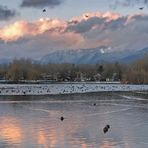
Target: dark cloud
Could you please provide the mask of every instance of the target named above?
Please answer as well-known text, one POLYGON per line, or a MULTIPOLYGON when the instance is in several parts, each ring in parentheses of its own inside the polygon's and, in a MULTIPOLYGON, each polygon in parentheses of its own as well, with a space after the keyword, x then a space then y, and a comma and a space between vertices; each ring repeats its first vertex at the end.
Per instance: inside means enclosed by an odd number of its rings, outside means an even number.
POLYGON ((8 20, 12 18, 17 15, 17 12, 15 10, 11 10, 6 7, 7 6, 1 6, 0 4, 0 19, 1 21, 8 20))
POLYGON ((112 9, 113 8, 117 8, 118 6, 122 6, 129 7, 137 5, 142 6, 148 6, 148 0, 113 0, 111 4, 112 9))
POLYGON ((51 8, 59 5, 64 1, 62 0, 23 0, 22 5, 21 3, 21 7, 29 7, 42 8, 46 6, 48 7, 52 7, 51 8))
POLYGON ((105 20, 104 18, 95 17, 91 17, 93 18, 89 18, 88 20, 81 20, 83 21, 76 23, 78 24, 73 24, 68 26, 67 31, 73 31, 77 33, 83 33, 87 32, 95 25, 100 25, 104 24, 105 20))
POLYGON ((110 43, 108 44, 112 47, 114 47, 113 50, 120 49, 118 50, 131 49, 139 49, 144 47, 147 46, 148 34, 147 28, 148 24, 148 15, 144 15, 136 14, 138 15, 128 16, 120 16, 119 18, 113 19, 108 21, 108 18, 97 17, 95 16, 90 18, 86 20, 82 20, 75 24, 69 24, 66 31, 70 31, 74 32, 79 33, 83 36, 85 36, 85 40, 88 42, 91 41, 95 46, 95 39, 97 42, 102 41, 111 41, 111 45, 110 43))
MULTIPOLYGON (((68 26, 66 31, 72 31, 77 33, 81 33, 82 34, 90 31, 91 30, 93 29, 91 28, 97 27, 97 30, 98 28, 100 32, 107 30, 117 30, 123 28, 124 28, 124 24, 126 23, 127 19, 126 17, 121 17, 115 20, 109 21, 107 21, 107 18, 95 17, 97 16, 90 18, 86 20, 81 20, 83 21, 76 23, 78 24, 71 24, 68 26)), ((138 19, 142 19, 140 16, 138 19)), ((136 17, 135 19, 137 19, 136 17)))

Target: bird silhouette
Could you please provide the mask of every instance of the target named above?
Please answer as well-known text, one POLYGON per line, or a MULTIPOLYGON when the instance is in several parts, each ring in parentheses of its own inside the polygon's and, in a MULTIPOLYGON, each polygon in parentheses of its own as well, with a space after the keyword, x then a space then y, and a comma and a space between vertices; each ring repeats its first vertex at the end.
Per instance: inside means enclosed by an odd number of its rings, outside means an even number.
POLYGON ((96 103, 92 104, 95 106, 96 106, 96 103))
POLYGON ((110 125, 106 125, 103 129, 104 134, 107 133, 110 127, 110 125))
POLYGON ((46 9, 43 9, 43 12, 46 12, 46 9))
POLYGON ((138 8, 141 10, 142 10, 145 8, 143 7, 138 8))
POLYGON ((64 117, 62 115, 60 119, 62 122, 64 119, 64 117))
POLYGON ((110 125, 106 125, 106 126, 109 130, 110 126, 110 125))

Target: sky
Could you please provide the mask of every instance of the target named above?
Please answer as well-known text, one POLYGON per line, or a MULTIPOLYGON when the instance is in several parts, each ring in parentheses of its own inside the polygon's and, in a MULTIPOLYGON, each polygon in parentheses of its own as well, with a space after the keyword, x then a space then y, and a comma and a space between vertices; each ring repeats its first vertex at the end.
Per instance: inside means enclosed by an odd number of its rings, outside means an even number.
POLYGON ((123 51, 130 50, 139 50, 143 48, 148 47, 148 0, 10 0, 0 0, 0 59, 19 58, 23 57, 26 58, 40 59, 45 55, 53 51, 59 50, 82 49, 102 47, 109 47, 105 50, 115 51, 119 50, 123 51), (42 12, 44 8, 47 12, 42 12))

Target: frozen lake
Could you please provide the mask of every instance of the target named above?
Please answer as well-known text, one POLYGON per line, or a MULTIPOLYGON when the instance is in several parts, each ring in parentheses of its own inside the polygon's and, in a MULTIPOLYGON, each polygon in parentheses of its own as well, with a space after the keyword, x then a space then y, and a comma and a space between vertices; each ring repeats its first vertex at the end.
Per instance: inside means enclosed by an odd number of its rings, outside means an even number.
POLYGON ((0 148, 148 148, 148 93, 144 92, 122 93, 105 92, 103 93, 79 94, 71 95, 47 96, 0 96, 0 148), (109 124, 111 127, 108 133, 104 134, 103 129, 106 124, 109 124), (59 118, 63 115, 64 119, 62 122, 59 118))

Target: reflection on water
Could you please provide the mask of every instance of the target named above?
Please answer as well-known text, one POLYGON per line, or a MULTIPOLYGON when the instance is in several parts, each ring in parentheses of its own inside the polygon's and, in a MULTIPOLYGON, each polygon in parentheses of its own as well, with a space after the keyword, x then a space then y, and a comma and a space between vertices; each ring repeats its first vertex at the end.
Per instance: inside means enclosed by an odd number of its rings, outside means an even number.
POLYGON ((83 95, 44 97, 27 97, 19 98, 20 96, 12 98, 6 98, 6 102, 2 96, 0 99, 0 147, 29 148, 147 148, 148 146, 148 126, 147 128, 148 120, 148 115, 147 117, 148 109, 148 101, 145 96, 145 99, 134 99, 135 97, 129 96, 129 93, 127 97, 116 94, 106 95, 94 94, 89 95, 83 95), (108 133, 104 134, 102 129, 106 124, 110 124, 111 127, 108 133), (65 117, 64 121, 60 120, 61 115, 65 117), (97 104, 94 107, 94 101, 97 104))
POLYGON ((19 144, 17 143, 21 143, 22 138, 23 134, 22 136, 22 130, 20 126, 15 117, 8 116, 6 117, 1 117, 0 120, 1 121, 0 124, 0 138, 3 139, 7 139, 10 141, 8 142, 19 144))
POLYGON ((116 143, 118 142, 116 142, 112 139, 107 139, 109 140, 104 140, 102 144, 101 143, 100 148, 119 148, 120 146, 116 143))

